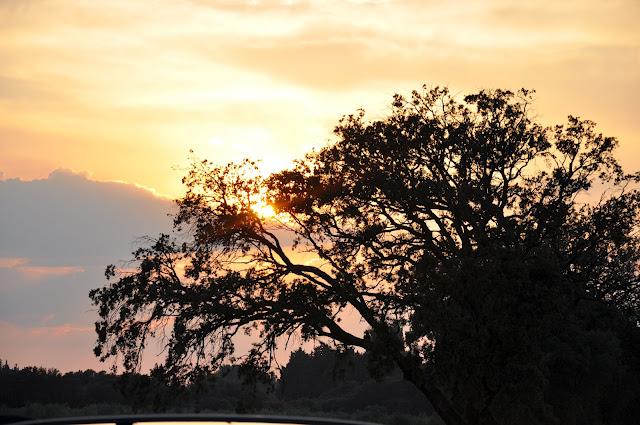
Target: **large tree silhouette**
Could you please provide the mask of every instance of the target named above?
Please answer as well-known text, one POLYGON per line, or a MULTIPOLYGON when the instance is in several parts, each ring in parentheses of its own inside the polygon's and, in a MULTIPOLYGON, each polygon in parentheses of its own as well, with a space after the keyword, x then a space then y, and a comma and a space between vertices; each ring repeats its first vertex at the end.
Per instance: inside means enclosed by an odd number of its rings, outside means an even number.
POLYGON ((396 94, 387 117, 368 121, 363 111, 343 118, 335 130, 335 142, 309 154, 291 169, 263 178, 250 160, 218 167, 207 161, 195 163, 184 179, 187 193, 179 202, 173 233, 161 235, 134 253, 135 271, 106 270, 111 283, 90 293, 99 310, 97 355, 102 359, 120 355, 126 369, 136 369, 149 336, 165 335, 167 376, 189 380, 200 372, 232 360, 267 371, 276 345, 293 335, 367 350, 382 368, 394 365, 427 396, 446 424, 497 423, 623 423, 637 412, 640 364, 638 327, 640 261, 638 176, 625 174, 612 154, 617 140, 597 133, 593 122, 570 116, 565 126, 545 127, 535 122, 529 112, 531 92, 483 91, 456 101, 445 88, 423 89, 406 98, 396 94), (252 331, 257 342, 249 354, 235 358, 234 335, 252 331), (363 334, 343 324, 345 315, 357 316, 369 329, 363 334), (277 214, 264 214, 269 204, 277 214))

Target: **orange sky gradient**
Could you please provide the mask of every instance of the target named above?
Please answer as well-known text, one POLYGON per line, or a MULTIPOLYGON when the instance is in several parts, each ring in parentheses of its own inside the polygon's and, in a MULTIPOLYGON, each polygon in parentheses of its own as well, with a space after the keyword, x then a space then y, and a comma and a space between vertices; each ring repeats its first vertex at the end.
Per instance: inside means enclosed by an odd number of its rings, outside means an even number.
POLYGON ((535 111, 541 121, 548 123, 562 122, 569 113, 596 120, 601 130, 621 140, 620 158, 627 169, 640 169, 640 25, 640 2, 633 0, 591 1, 420 1, 172 0, 162 1, 6 0, 0 3, 0 168, 4 178, 41 179, 59 167, 87 173, 95 180, 132 182, 173 198, 181 193, 180 177, 188 163, 188 150, 222 163, 248 156, 262 160, 266 171, 278 169, 328 140, 339 117, 363 106, 375 117, 384 114, 392 94, 419 87, 423 83, 449 86, 454 93, 464 94, 482 88, 532 88, 538 90, 535 111))

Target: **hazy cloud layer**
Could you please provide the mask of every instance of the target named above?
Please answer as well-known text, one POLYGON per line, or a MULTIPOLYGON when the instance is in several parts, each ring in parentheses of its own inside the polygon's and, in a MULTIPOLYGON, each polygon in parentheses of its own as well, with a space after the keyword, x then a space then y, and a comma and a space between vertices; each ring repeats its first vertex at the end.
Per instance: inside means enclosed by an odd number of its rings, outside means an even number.
POLYGON ((222 163, 248 154, 264 160, 272 170, 302 155, 308 147, 324 144, 339 117, 360 107, 383 111, 393 92, 410 90, 424 83, 449 85, 457 93, 486 87, 533 88, 538 90, 537 112, 551 123, 571 113, 594 119, 607 132, 621 137, 625 166, 640 167, 639 143, 640 51, 640 3, 634 0, 509 1, 504 0, 443 2, 414 0, 365 1, 311 0, 188 0, 152 2, 117 0, 108 3, 73 0, 32 0, 24 2, 2 2, 0 9, 0 108, 3 119, 0 134, 0 167, 8 177, 41 178, 54 166, 90 170, 98 179, 133 181, 172 195, 180 193, 179 176, 171 167, 184 167, 188 150, 222 163))

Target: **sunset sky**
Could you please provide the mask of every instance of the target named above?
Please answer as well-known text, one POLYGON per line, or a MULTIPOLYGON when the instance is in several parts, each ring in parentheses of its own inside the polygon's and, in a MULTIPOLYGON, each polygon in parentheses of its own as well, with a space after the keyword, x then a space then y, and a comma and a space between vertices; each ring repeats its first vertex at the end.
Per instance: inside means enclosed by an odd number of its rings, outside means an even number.
POLYGON ((97 366, 90 353, 94 340, 87 291, 101 284, 104 265, 127 258, 138 237, 168 229, 169 198, 181 195, 180 179, 189 160, 189 153, 223 163, 249 156, 262 161, 265 172, 275 170, 330 140, 332 129, 340 117, 364 106, 373 118, 385 114, 393 92, 405 93, 424 84, 449 86, 459 96, 484 88, 536 89, 535 115, 545 124, 562 123, 569 113, 596 121, 601 131, 620 138, 619 158, 628 171, 640 170, 640 3, 636 0, 511 1, 329 0, 148 0, 0 0, 0 357, 18 365, 37 364, 69 370, 97 366))

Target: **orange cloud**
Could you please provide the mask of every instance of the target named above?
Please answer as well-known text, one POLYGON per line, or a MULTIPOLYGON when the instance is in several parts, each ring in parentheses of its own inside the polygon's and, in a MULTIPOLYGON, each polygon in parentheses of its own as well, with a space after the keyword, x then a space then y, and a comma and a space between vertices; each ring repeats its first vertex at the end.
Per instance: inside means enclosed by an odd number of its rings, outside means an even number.
POLYGON ((55 326, 41 327, 27 328, 28 335, 36 337, 62 337, 80 333, 83 334, 89 333, 93 331, 91 327, 75 325, 76 324, 62 324, 55 326))
POLYGON ((78 266, 41 266, 29 265, 29 259, 21 257, 0 257, 0 269, 15 269, 25 277, 30 280, 40 280, 53 277, 58 277, 67 276, 73 274, 85 272, 85 268, 78 266))
POLYGON ((76 266, 19 266, 17 269, 23 276, 30 280, 40 280, 48 278, 67 276, 72 274, 81 273, 85 271, 84 267, 76 266))
POLYGON ((0 269, 12 269, 23 265, 28 263, 28 260, 26 258, 12 257, 0 257, 0 269))

